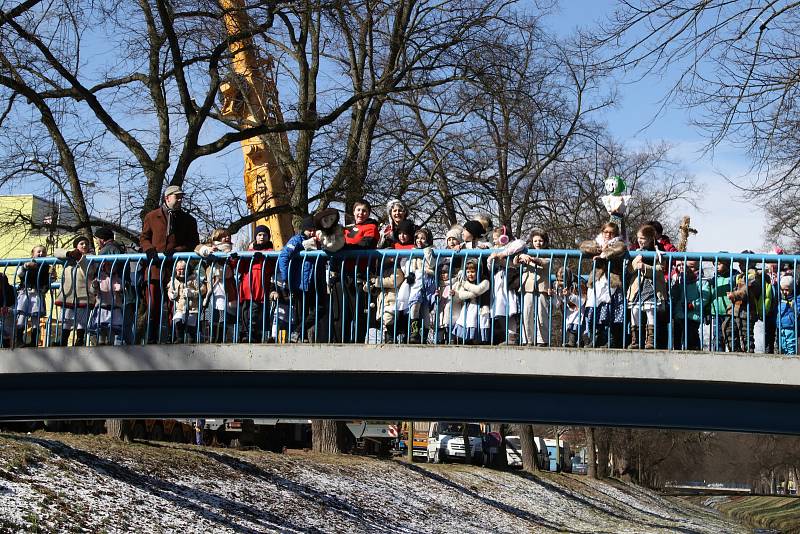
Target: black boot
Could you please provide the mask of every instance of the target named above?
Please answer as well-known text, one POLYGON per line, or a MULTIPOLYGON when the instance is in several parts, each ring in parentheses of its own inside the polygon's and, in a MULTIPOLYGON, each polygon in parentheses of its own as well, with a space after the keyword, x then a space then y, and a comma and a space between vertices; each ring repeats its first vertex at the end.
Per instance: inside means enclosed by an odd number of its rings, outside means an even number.
POLYGON ((76 331, 76 337, 75 346, 81 347, 85 345, 85 330, 81 329, 80 329, 76 331))
POLYGON ((178 321, 175 325, 175 338, 173 342, 179 344, 184 343, 186 331, 185 324, 183 321, 178 321))
POLYGON ((62 347, 66 347, 68 344, 71 332, 71 330, 65 329, 63 329, 61 334, 60 345, 62 347))
POLYGON ((17 328, 16 330, 15 343, 15 347, 18 348, 26 347, 25 340, 25 333, 23 328, 17 328))

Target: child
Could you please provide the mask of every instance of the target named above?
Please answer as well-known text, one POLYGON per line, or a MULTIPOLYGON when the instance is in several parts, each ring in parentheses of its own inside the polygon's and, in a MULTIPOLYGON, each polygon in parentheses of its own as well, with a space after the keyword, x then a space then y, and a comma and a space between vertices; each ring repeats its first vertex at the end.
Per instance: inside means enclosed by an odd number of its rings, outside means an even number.
MULTIPOLYGON (((204 306, 208 306, 212 312, 211 328, 212 332, 211 337, 214 343, 224 342, 227 328, 235 323, 238 297, 234 275, 238 254, 233 253, 226 259, 211 259, 206 268, 205 276, 206 292, 204 306)), ((212 253, 230 253, 232 249, 230 233, 224 229, 217 229, 213 231, 209 243, 198 245, 196 252, 204 258, 208 258, 212 253)))
POLYGON ((436 299, 433 308, 437 316, 437 330, 435 338, 437 343, 442 344, 448 343, 452 327, 460 313, 460 302, 454 302, 452 299, 452 290, 450 282, 451 266, 451 262, 444 262, 439 265, 438 270, 439 274, 436 295, 436 299))
POLYGON ((406 263, 406 274, 405 285, 411 286, 408 300, 409 306, 408 310, 410 321, 409 343, 417 344, 426 342, 428 330, 430 329, 430 314, 436 291, 435 271, 433 263, 432 235, 429 230, 421 228, 416 230, 414 234, 414 245, 415 249, 424 251, 422 257, 413 257, 406 263))
MULTIPOLYGON (((580 284, 580 289, 579 291, 573 275, 570 271, 559 268, 557 277, 563 281, 560 288, 562 297, 565 299, 565 319, 566 337, 565 346, 573 348, 583 345, 582 341, 583 323, 585 319, 585 314, 584 310, 587 297, 587 288, 586 284, 580 284)), ((557 300, 560 306, 561 300, 557 300)))
POLYGON ((782 276, 779 283, 780 289, 780 299, 778 305, 778 315, 777 319, 778 323, 780 352, 783 354, 797 355, 797 330, 798 310, 800 310, 800 296, 795 295, 794 278, 790 276, 782 276))
POLYGON ((624 344, 623 322, 625 311, 625 305, 622 284, 623 261, 627 251, 624 242, 621 238, 619 227, 616 223, 608 222, 601 227, 601 231, 595 239, 581 242, 580 251, 592 258, 594 268, 590 268, 586 304, 586 334, 592 341, 592 346, 602 346, 608 344, 613 348, 622 348, 624 344))
POLYGON ((676 265, 676 273, 670 293, 674 320, 673 325, 673 341, 675 350, 700 350, 701 346, 699 332, 704 315, 708 315, 711 306, 710 297, 710 289, 707 283, 699 278, 699 264, 696 260, 687 261, 682 269, 676 265))
MULTIPOLYGON (((19 347, 30 346, 39 346, 39 333, 40 319, 46 315, 45 292, 50 288, 50 268, 45 264, 30 261, 19 266, 16 273, 19 281, 19 286, 16 303, 16 312, 17 316, 15 345, 19 347), (25 343, 25 333, 29 324, 32 332, 30 345, 25 343)), ((31 253, 33 259, 46 257, 46 249, 43 245, 34 246, 31 253)))
MULTIPOLYGON (((643 321, 646 320, 646 334, 644 342, 644 349, 655 349, 655 324, 656 310, 663 307, 666 294, 666 288, 662 265, 659 257, 647 259, 638 254, 629 264, 629 283, 627 298, 631 313, 631 342, 628 349, 641 348, 641 340, 639 334, 643 321)), ((637 232, 637 243, 640 251, 656 252, 656 231, 652 226, 642 225, 637 232)), ((659 325, 666 329, 668 325, 659 325)))
POLYGON ((239 260, 237 269, 240 274, 239 299, 242 304, 240 323, 242 327, 239 334, 240 341, 259 342, 263 341, 264 326, 270 322, 265 318, 268 297, 271 291, 271 285, 273 274, 275 270, 275 259, 265 257, 263 253, 274 249, 269 228, 264 225, 257 225, 254 230, 254 239, 248 246, 247 250, 254 253, 252 258, 239 260))
MULTIPOLYGON (((416 281, 412 276, 412 281, 408 281, 410 270, 410 259, 407 255, 402 257, 398 256, 396 259, 397 266, 403 271, 405 279, 405 283, 397 286, 396 302, 397 316, 397 331, 401 333, 404 340, 409 329, 409 312, 412 287, 416 281)), ((407 219, 403 219, 397 224, 394 235, 392 248, 395 250, 410 250, 414 248, 414 234, 415 226, 413 222, 407 219)))
POLYGON ((491 314, 493 321, 493 331, 492 340, 493 344, 512 344, 516 345, 519 341, 519 308, 518 295, 520 287, 520 274, 519 269, 514 262, 516 255, 525 250, 526 244, 524 240, 514 240, 506 226, 502 226, 492 231, 493 246, 499 250, 491 254, 487 260, 487 265, 493 272, 493 288, 491 302, 491 314))
POLYGON ((453 301, 461 302, 461 309, 453 329, 453 333, 458 343, 477 344, 488 341, 490 321, 490 314, 488 306, 481 305, 481 297, 489 291, 490 284, 488 280, 479 280, 478 272, 479 268, 478 260, 471 258, 465 262, 462 280, 452 287, 451 293, 453 301))
POLYGON ((711 281, 711 301, 709 313, 711 317, 710 351, 721 351, 737 349, 732 342, 734 338, 738 333, 734 331, 735 326, 728 313, 731 305, 728 294, 733 290, 733 279, 731 275, 731 263, 729 259, 718 259, 716 263, 716 274, 711 281))
POLYGON ((403 333, 404 324, 398 320, 399 314, 396 309, 398 288, 402 286, 405 279, 404 271, 399 267, 399 263, 390 253, 383 257, 382 269, 378 270, 378 275, 371 278, 370 285, 375 294, 374 307, 376 316, 382 327, 382 342, 402 342, 404 338, 403 333))
POLYGON ((199 282, 194 268, 187 268, 186 261, 180 260, 176 263, 174 277, 169 282, 167 286, 168 297, 172 302, 173 313, 172 318, 176 343, 196 343, 200 301, 206 295, 207 287, 199 282))
MULTIPOLYGON (((727 296, 730 300, 730 304, 726 311, 726 318, 730 319, 731 314, 734 322, 733 349, 736 353, 741 350, 749 352, 755 352, 754 324, 759 318, 760 312, 758 305, 762 292, 761 276, 754 267, 749 267, 746 273, 739 273, 735 278, 736 289, 728 292, 727 296)), ((743 253, 753 253, 750 251, 743 251, 743 253)))
POLYGON ((95 304, 90 321, 90 331, 93 332, 92 337, 97 337, 97 344, 102 345, 114 342, 114 336, 118 336, 120 342, 129 342, 123 334, 123 328, 124 304, 131 301, 130 297, 126 298, 124 290, 125 285, 121 272, 117 269, 112 270, 112 262, 108 261, 101 264, 97 272, 96 277, 92 282, 92 286, 95 296, 95 304))
MULTIPOLYGON (((520 289, 523 301, 522 309, 522 342, 531 345, 535 344, 541 347, 548 346, 550 342, 550 293, 551 289, 550 278, 550 259, 546 257, 539 257, 526 254, 522 254, 515 258, 514 264, 524 266, 520 285, 520 289)), ((549 248, 549 235, 541 229, 535 229, 531 232, 529 242, 534 250, 540 250, 549 248)))

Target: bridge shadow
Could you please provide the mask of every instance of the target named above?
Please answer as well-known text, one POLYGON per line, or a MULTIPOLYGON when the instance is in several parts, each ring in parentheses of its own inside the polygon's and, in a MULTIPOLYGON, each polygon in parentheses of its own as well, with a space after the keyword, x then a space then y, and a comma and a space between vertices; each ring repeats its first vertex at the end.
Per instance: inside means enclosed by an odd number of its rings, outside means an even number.
MULTIPOLYGON (((562 532, 567 532, 577 534, 585 534, 585 531, 573 530, 526 510, 504 503, 498 501, 480 494, 474 490, 463 486, 451 480, 436 473, 410 463, 401 462, 397 462, 397 464, 420 475, 431 479, 438 483, 494 508, 524 520, 539 527, 543 527, 562 532)), ((592 534, 615 534, 612 532, 606 532, 593 529, 592 534)))
POLYGON ((40 446, 62 459, 77 462, 91 469, 102 477, 109 477, 167 501, 194 514, 239 533, 256 534, 268 529, 319 532, 319 530, 295 524, 276 514, 211 493, 204 490, 164 480, 145 474, 139 473, 127 467, 102 458, 89 452, 78 449, 58 441, 32 437, 1 434, 6 439, 40 446), (229 518, 213 509, 223 510, 227 513, 239 514, 245 519, 259 525, 258 530, 238 525, 229 518))
MULTIPOLYGON (((542 486, 549 491, 578 502, 583 506, 590 508, 600 513, 626 521, 636 521, 636 518, 624 515, 625 507, 638 513, 665 521, 675 522, 679 519, 672 519, 647 510, 634 507, 592 486, 584 481, 579 482, 592 491, 599 491, 620 504, 615 506, 609 504, 615 511, 598 505, 589 498, 572 493, 557 485, 545 479, 524 471, 513 471, 514 475, 531 481, 542 486)), ((657 529, 667 529, 685 534, 700 534, 704 531, 694 530, 686 527, 643 522, 640 524, 657 529)), ((686 512, 671 508, 671 510, 680 513, 686 512)))

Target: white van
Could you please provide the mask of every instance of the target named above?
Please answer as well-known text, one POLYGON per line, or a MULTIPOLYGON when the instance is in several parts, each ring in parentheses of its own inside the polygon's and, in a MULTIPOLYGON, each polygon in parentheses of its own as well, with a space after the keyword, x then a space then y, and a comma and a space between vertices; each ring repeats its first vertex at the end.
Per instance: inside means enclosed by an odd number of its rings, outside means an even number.
POLYGON ((456 460, 478 464, 482 464, 484 456, 481 426, 477 423, 467 423, 467 428, 470 446, 471 458, 465 459, 465 450, 463 437, 464 423, 444 422, 432 422, 429 427, 428 438, 428 462, 439 463, 456 460))
MULTIPOLYGON (((507 463, 509 467, 523 467, 521 441, 519 436, 506 436, 506 447, 507 463)), ((546 470, 548 463, 548 451, 543 439, 539 437, 534 437, 534 441, 537 446, 537 462, 540 469, 546 470)))

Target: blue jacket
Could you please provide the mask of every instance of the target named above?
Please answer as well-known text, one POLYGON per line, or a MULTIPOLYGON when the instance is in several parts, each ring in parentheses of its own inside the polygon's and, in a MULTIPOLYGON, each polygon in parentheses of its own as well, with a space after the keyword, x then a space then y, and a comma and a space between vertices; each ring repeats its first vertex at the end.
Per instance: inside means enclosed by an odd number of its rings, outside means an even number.
POLYGON ((800 296, 785 298, 782 295, 778 303, 778 316, 777 321, 779 329, 794 329, 796 321, 797 321, 798 309, 800 309, 800 296))
MULTIPOLYGON (((290 290, 299 290, 306 291, 311 287, 314 272, 315 260, 314 258, 303 260, 299 256, 303 250, 302 241, 307 238, 302 234, 297 234, 290 239, 281 251, 278 260, 278 273, 277 280, 290 290)), ((325 262, 321 259, 316 261, 317 269, 325 269, 325 262)))

